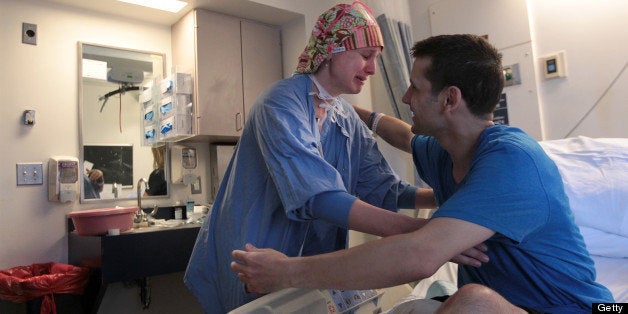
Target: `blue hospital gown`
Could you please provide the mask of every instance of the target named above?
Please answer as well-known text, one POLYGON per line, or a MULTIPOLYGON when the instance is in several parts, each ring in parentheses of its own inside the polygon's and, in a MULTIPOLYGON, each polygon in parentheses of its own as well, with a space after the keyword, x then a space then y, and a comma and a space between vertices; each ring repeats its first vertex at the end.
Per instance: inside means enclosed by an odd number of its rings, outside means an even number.
MULTIPOLYGON (((337 115, 337 123, 330 122, 329 112, 320 135, 316 123, 313 99, 310 94, 312 82, 307 75, 296 75, 273 84, 257 101, 251 110, 241 137, 220 186, 211 214, 201 228, 184 279, 185 283, 198 299, 206 313, 224 313, 253 300, 256 296, 245 293, 244 286, 230 268, 232 249, 243 249, 246 242, 261 248, 273 248, 289 256, 318 254, 345 248, 347 244, 347 228, 348 210, 334 214, 340 219, 334 224, 317 218, 311 210, 313 196, 326 192, 347 192, 373 205, 395 211, 401 194, 414 193, 415 188, 400 180, 394 173, 381 154, 369 130, 346 101, 341 100, 347 118, 337 115)), ((340 209, 328 208, 333 212, 340 209)))

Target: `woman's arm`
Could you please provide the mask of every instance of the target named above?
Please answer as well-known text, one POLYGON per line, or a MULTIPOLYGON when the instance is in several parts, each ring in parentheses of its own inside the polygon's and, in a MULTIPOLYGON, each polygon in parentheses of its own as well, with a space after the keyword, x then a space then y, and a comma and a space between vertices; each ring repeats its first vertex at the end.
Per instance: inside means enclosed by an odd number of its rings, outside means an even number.
MULTIPOLYGON (((383 138, 386 142, 400 150, 411 153, 411 141, 414 136, 411 130, 411 125, 408 124, 399 119, 386 115, 384 115, 378 119, 375 133, 383 138)), ((373 112, 370 111, 355 105, 352 105, 354 109, 362 121, 364 121, 370 129, 373 129, 373 122, 371 116, 373 112)))
POLYGON ((348 223, 349 229, 362 232, 385 237, 387 236, 415 231, 427 223, 427 219, 415 218, 402 214, 378 208, 358 199, 352 205, 349 212, 348 223))
POLYGON ((433 209, 437 207, 436 199, 435 198, 433 189, 429 188, 418 188, 416 192, 415 207, 417 209, 433 209))

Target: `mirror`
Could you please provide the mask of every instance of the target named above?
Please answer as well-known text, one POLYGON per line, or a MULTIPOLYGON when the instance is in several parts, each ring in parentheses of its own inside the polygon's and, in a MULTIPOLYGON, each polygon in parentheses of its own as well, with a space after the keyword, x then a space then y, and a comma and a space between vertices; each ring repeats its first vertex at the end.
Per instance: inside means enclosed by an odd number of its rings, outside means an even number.
POLYGON ((81 182, 81 203, 101 200, 132 199, 137 197, 136 184, 140 178, 148 179, 157 167, 155 160, 161 160, 161 170, 158 174, 164 179, 162 192, 157 194, 167 198, 169 187, 165 180, 168 171, 163 165, 167 165, 164 146, 151 147, 145 140, 142 124, 142 108, 139 100, 143 87, 152 83, 154 78, 163 78, 165 71, 165 55, 161 53, 134 50, 84 43, 79 43, 79 120, 80 130, 79 141, 81 168, 84 178, 81 182), (154 152, 160 158, 154 160, 154 152), (102 179, 98 174, 99 169, 102 173, 102 179))

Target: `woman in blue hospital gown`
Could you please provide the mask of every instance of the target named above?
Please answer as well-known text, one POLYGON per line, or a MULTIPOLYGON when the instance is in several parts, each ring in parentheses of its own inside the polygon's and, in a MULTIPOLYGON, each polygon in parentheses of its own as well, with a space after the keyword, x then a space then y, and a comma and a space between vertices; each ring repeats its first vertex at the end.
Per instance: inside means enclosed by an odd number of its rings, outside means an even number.
POLYGON ((369 8, 357 0, 352 4, 337 5, 321 15, 313 30, 310 40, 299 60, 295 76, 276 82, 259 97, 250 112, 242 135, 219 188, 211 213, 200 230, 184 279, 207 313, 225 313, 260 296, 249 294, 230 267, 232 250, 244 248, 245 243, 278 250, 290 256, 311 255, 342 249, 347 246, 347 230, 351 229, 383 236, 416 229, 420 221, 394 212, 399 208, 413 208, 417 205, 433 204, 433 193, 408 185, 396 176, 382 156, 367 127, 340 94, 358 94, 370 75, 375 73, 377 59, 383 46, 380 30, 369 8))

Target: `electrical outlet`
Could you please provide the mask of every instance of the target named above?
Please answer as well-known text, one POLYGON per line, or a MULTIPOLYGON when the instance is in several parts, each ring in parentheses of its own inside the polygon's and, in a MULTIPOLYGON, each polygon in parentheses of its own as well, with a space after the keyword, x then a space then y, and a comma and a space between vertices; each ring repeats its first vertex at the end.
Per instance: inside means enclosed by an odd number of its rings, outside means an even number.
POLYGON ((33 45, 37 45, 37 25, 35 24, 26 23, 22 23, 22 43, 27 44, 33 45))
POLYGON ((201 194, 202 192, 201 183, 201 179, 200 177, 196 177, 196 180, 190 185, 191 187, 191 194, 201 194))
POLYGON ((16 169, 17 185, 39 185, 43 184, 43 174, 42 163, 16 163, 16 169))

